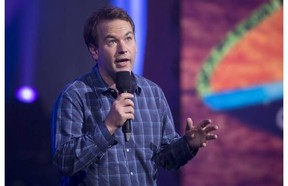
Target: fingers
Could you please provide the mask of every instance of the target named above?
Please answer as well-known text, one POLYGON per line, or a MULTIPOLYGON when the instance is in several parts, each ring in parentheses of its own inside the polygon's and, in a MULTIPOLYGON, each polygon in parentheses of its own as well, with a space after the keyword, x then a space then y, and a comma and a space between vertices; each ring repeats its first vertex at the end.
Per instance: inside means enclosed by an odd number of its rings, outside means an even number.
POLYGON ((134 98, 133 94, 127 93, 122 93, 117 97, 112 106, 105 120, 105 123, 108 129, 111 134, 115 134, 113 133, 124 124, 127 119, 135 120, 134 119, 134 102, 130 99, 134 98))
POLYGON ((124 107, 123 110, 123 116, 124 118, 133 120, 134 118, 134 108, 131 106, 127 107, 124 107))
POLYGON ((204 130, 207 134, 208 133, 212 131, 214 131, 218 129, 218 126, 216 125, 214 126, 208 126, 204 128, 204 130))
POLYGON ((119 119, 118 118, 118 122, 123 123, 128 119, 134 119, 134 103, 131 99, 134 97, 133 94, 127 93, 123 93, 118 96, 113 105, 113 110, 116 112, 115 115, 118 115, 119 119))
POLYGON ((218 136, 214 134, 207 134, 206 136, 206 140, 213 140, 218 138, 218 136))
POLYGON ((187 118, 187 123, 186 127, 185 136, 187 140, 190 147, 195 148, 205 147, 208 145, 208 141, 217 139, 219 137, 215 134, 212 134, 213 131, 218 130, 218 126, 216 125, 209 125, 213 122, 209 119, 207 119, 202 121, 196 125, 193 125, 193 122, 191 118, 187 118))
POLYGON ((123 106, 126 107, 133 107, 134 109, 134 102, 130 99, 127 99, 123 100, 123 106))
MULTIPOLYGON (((210 121, 211 124, 211 119, 209 122, 207 120, 206 124, 207 122, 208 124, 207 123, 205 127, 205 128, 202 129, 206 132, 207 136, 206 134, 206 140, 213 140, 218 138, 219 137, 215 134, 211 134, 210 132, 217 130, 218 130, 218 126, 217 125, 211 126, 206 126, 209 124, 210 121)), ((203 127, 205 124, 202 125, 203 127)), ((201 126, 201 122, 200 124, 201 126)))
POLYGON ((189 118, 191 117, 187 118, 186 123, 186 131, 191 130, 193 127, 193 122, 191 118, 189 118))
POLYGON ((130 99, 134 98, 134 95, 129 93, 122 93, 116 98, 119 99, 130 99))
POLYGON ((213 121, 209 120, 211 119, 204 119, 206 120, 202 120, 199 124, 199 126, 202 128, 204 128, 213 121))

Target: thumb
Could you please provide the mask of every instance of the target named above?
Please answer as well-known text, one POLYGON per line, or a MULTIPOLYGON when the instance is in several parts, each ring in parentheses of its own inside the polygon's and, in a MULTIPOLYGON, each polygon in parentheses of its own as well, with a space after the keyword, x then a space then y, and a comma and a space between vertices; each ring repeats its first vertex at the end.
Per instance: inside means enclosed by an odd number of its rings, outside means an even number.
POLYGON ((192 129, 193 127, 193 120, 189 117, 188 119, 187 117, 186 126, 186 131, 188 131, 192 129))

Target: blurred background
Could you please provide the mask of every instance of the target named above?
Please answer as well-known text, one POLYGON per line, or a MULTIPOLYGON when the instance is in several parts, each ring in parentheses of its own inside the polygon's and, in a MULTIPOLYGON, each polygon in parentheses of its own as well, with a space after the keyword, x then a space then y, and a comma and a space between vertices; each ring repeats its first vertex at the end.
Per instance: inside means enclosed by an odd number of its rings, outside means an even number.
POLYGON ((201 149, 195 158, 177 171, 160 170, 159 174, 158 185, 231 186, 262 185, 273 186, 283 185, 283 9, 281 0, 180 0, 155 1, 149 0, 112 1, 104 0, 68 1, 12 0, 5 2, 5 184, 11 186, 45 186, 59 185, 60 177, 52 162, 50 143, 50 116, 53 105, 62 88, 77 77, 91 70, 95 63, 89 55, 82 36, 83 25, 88 16, 96 9, 107 4, 113 4, 125 8, 136 22, 136 35, 139 48, 135 72, 159 84, 165 93, 173 114, 177 131, 183 135, 186 117, 191 116, 196 123, 205 118, 209 118, 221 127, 218 133, 219 139, 210 143, 207 148, 201 149))

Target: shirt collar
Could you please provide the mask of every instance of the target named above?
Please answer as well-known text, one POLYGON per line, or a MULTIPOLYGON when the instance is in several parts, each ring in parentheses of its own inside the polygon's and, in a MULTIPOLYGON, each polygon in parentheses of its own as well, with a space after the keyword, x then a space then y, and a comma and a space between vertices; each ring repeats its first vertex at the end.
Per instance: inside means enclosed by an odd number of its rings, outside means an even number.
MULTIPOLYGON (((100 87, 97 86, 96 88, 99 93, 101 93, 105 95, 108 93, 111 94, 115 94, 112 92, 114 92, 112 88, 110 88, 106 82, 103 79, 100 74, 98 64, 96 64, 93 69, 93 73, 96 77, 95 76, 95 81, 97 81, 97 85, 100 85, 100 87)), ((132 93, 137 93, 135 94, 140 95, 141 91, 141 87, 139 85, 138 80, 137 82, 138 77, 132 72, 131 71, 132 82, 131 89, 127 92, 134 94, 132 93)))

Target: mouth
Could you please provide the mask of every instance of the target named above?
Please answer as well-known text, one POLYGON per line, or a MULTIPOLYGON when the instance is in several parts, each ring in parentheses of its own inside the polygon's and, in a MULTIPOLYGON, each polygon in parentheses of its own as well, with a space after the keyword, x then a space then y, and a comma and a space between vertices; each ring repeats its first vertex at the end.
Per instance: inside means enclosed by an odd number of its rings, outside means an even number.
POLYGON ((115 60, 117 64, 118 63, 128 62, 131 61, 127 58, 123 58, 121 59, 117 59, 115 60))
POLYGON ((130 64, 130 59, 126 58, 121 58, 123 59, 116 59, 115 62, 117 66, 121 67, 125 67, 130 64))

